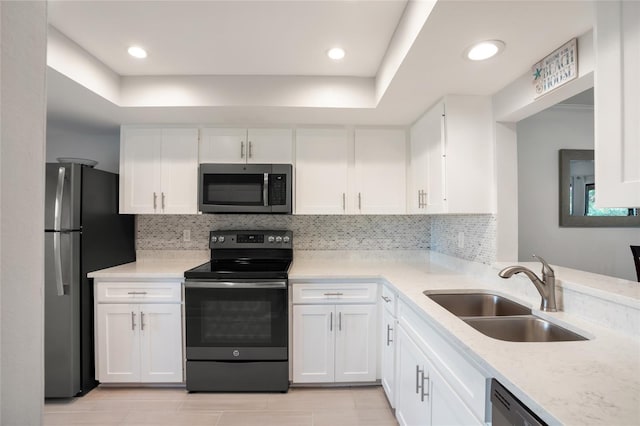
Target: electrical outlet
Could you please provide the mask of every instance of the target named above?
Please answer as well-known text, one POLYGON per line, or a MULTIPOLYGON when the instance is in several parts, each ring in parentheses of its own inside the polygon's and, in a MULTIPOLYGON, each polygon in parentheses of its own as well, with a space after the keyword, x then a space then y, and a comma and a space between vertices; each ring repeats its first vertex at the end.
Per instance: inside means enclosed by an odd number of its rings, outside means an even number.
POLYGON ((188 230, 183 230, 183 242, 187 242, 191 241, 191 234, 190 230, 186 229, 188 230))
POLYGON ((463 249, 464 247, 464 232, 459 232, 458 235, 458 248, 463 249))

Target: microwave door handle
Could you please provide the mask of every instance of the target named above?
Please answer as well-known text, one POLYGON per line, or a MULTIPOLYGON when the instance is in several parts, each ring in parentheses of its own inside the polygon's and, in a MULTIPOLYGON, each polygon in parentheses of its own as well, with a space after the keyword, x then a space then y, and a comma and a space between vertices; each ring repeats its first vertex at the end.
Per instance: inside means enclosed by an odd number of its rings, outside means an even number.
POLYGON ((263 198, 263 203, 265 207, 269 206, 268 194, 269 196, 269 174, 264 172, 263 198))

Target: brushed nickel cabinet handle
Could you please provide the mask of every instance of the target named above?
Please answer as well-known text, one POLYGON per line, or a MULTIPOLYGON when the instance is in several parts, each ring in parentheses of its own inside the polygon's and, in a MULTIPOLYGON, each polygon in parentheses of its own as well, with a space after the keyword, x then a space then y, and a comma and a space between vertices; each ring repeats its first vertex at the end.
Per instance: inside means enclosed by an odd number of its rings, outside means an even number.
POLYGON ((244 141, 241 141, 241 159, 243 159, 245 155, 244 152, 244 141))
POLYGON ((330 331, 333 331, 333 312, 331 312, 330 315, 330 331))
POLYGON ((155 211, 157 208, 157 196, 156 192, 153 192, 153 207, 155 211))
POLYGON ((248 143, 248 158, 252 158, 252 143, 250 140, 248 143))
POLYGON ((161 202, 162 210, 166 209, 165 208, 165 194, 163 191, 161 194, 161 202))
POLYGON ((343 192, 342 197, 342 203, 343 211, 346 211, 346 193, 343 192))
POLYGON ((383 295, 380 297, 387 303, 391 302, 391 298, 387 297, 383 295))
POLYGON ((388 323, 387 325, 387 346, 390 346, 390 342, 391 344, 393 341, 390 336, 390 334, 393 329, 388 323))
POLYGON ((135 320, 135 313, 133 312, 131 312, 131 329, 132 331, 135 330, 135 325, 136 327, 135 320))
POLYGON ((141 310, 140 315, 140 319, 141 329, 143 332, 144 328, 144 314, 141 310))
POLYGON ((358 206, 359 210, 362 210, 362 205, 361 201, 362 201, 361 193, 359 191, 358 196, 358 206))
POLYGON ((340 311, 339 314, 339 331, 342 331, 342 316, 340 311))
POLYGON ((341 296, 344 294, 341 292, 328 292, 323 294, 325 295, 323 296, 341 296))

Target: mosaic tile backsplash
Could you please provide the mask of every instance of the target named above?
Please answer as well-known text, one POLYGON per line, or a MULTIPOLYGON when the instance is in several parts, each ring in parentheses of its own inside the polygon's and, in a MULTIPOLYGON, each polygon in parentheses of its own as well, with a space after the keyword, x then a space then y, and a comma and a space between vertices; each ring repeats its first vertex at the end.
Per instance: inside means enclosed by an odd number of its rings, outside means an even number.
POLYGON ((429 249, 468 260, 489 264, 495 261, 496 220, 494 215, 449 215, 443 216, 407 215, 228 215, 137 215, 137 250, 146 251, 169 250, 208 250, 208 238, 210 229, 286 229, 294 232, 294 250, 424 250, 429 249), (458 234, 461 230, 465 235, 464 249, 458 248, 458 234), (190 241, 183 241, 183 230, 189 230, 191 235, 190 241))
POLYGON ((495 215, 486 214, 484 215, 443 215, 431 216, 431 237, 430 246, 431 250, 466 260, 487 264, 491 264, 496 261, 496 250, 497 224, 495 215), (464 233, 463 249, 459 247, 458 241, 460 231, 464 233))
POLYGON ((338 215, 217 215, 137 215, 137 250, 170 250, 183 249, 196 250, 200 249, 207 250, 210 229, 284 229, 294 231, 294 250, 361 250, 428 249, 430 238, 430 219, 426 216, 416 216, 404 215, 400 216, 338 215), (183 241, 183 230, 191 230, 191 241, 187 242, 183 241))

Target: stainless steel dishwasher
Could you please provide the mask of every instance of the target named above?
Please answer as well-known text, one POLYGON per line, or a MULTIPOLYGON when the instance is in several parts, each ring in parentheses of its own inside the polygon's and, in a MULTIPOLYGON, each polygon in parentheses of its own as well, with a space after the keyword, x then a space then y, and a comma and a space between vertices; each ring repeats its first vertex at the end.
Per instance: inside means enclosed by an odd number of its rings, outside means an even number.
POLYGON ((492 378, 491 387, 492 417, 492 426, 546 426, 547 424, 543 421, 496 380, 492 378))

